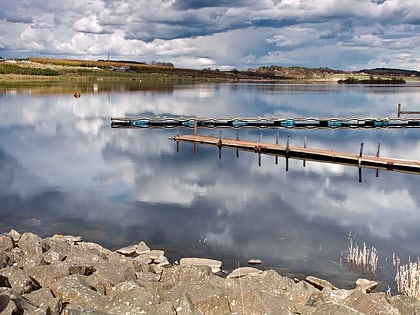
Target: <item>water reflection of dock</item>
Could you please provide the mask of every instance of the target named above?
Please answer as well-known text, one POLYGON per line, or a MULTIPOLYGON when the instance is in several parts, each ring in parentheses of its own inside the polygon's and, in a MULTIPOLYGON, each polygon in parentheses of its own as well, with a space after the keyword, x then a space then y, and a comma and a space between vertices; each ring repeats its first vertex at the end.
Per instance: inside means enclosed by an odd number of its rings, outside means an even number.
POLYGON ((275 156, 281 156, 286 158, 286 169, 287 171, 288 159, 296 159, 306 161, 312 161, 339 164, 361 168, 369 168, 379 170, 395 171, 416 174, 420 174, 420 161, 409 160, 381 157, 379 155, 379 145, 376 156, 368 155, 363 155, 363 143, 361 144, 360 153, 356 154, 342 152, 338 152, 330 150, 312 148, 293 146, 276 144, 255 142, 251 141, 226 138, 195 135, 178 135, 170 139, 179 142, 189 142, 195 144, 201 144, 215 146, 219 147, 219 153, 222 148, 226 148, 243 151, 258 153, 259 157, 263 154, 275 156))

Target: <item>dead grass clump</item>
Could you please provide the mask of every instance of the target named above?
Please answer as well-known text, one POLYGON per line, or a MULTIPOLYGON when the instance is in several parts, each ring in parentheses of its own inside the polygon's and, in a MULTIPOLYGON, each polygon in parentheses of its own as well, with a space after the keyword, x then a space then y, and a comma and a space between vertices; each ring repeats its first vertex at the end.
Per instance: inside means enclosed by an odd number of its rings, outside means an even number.
POLYGON ((370 274, 375 276, 377 268, 378 256, 377 251, 375 247, 367 248, 365 243, 363 243, 363 248, 359 248, 358 244, 353 245, 353 241, 350 237, 350 243, 347 258, 350 268, 360 271, 365 275, 370 274))
POLYGON ((397 289, 399 294, 403 294, 409 296, 414 297, 420 300, 420 258, 417 258, 417 261, 413 262, 410 261, 410 257, 408 263, 404 265, 400 265, 400 259, 394 255, 393 256, 394 267, 395 265, 397 269, 396 277, 395 275, 395 280, 397 284, 397 289))

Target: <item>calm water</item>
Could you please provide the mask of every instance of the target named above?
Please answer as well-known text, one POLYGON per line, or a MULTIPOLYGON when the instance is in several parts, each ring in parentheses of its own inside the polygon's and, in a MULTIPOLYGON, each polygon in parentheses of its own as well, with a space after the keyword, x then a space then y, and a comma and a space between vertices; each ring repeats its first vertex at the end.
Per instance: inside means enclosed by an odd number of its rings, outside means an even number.
MULTIPOLYGON (((180 151, 176 153, 176 144, 167 139, 178 132, 174 129, 110 129, 110 117, 133 116, 178 115, 204 117, 356 117, 395 117, 398 102, 407 110, 420 110, 420 85, 392 87, 317 85, 204 84, 189 86, 179 86, 162 90, 143 90, 121 85, 103 87, 99 84, 84 87, 81 99, 73 98, 72 93, 42 94, 28 87, 18 90, 11 88, 3 89, 0 94, 0 233, 14 228, 22 232, 31 231, 46 236, 56 233, 81 235, 87 241, 93 241, 114 249, 144 240, 154 248, 163 248, 172 262, 184 256, 197 256, 221 259, 226 270, 245 264, 250 257, 263 259, 262 268, 274 268, 284 275, 302 277, 309 274, 323 277, 342 287, 346 287, 363 274, 349 269, 345 261, 350 236, 360 245, 375 246, 379 255, 377 278, 381 283, 380 289, 395 288, 393 278, 392 253, 396 253, 403 263, 420 255, 420 211, 419 176, 382 171, 376 179, 374 170, 363 170, 363 181, 359 184, 357 168, 308 162, 305 169, 300 161, 290 161, 287 173, 284 158, 276 166, 273 157, 262 157, 262 166, 258 167, 257 154, 241 153, 237 159, 234 151, 224 150, 219 160, 217 148, 199 146, 196 157, 190 144, 180 144, 180 151)), ((304 130, 281 129, 279 141, 285 143, 288 135, 291 145, 302 145, 306 136, 309 146, 358 153, 362 141, 365 154, 376 154, 377 143, 381 143, 381 155, 420 160, 420 129, 304 130)), ((274 142, 276 130, 240 129, 240 139, 257 140, 262 133, 263 141, 274 142)), ((222 136, 235 137, 236 131, 223 128, 222 136)), ((215 129, 205 129, 198 132, 217 136, 219 131, 215 129)), ((181 129, 179 133, 192 133, 190 129, 181 129)))

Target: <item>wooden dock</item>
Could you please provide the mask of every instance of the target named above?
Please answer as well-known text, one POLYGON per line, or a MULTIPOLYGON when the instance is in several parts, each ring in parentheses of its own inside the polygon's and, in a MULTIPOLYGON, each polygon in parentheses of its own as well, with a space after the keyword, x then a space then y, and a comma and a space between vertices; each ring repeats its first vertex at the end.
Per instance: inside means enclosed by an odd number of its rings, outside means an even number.
POLYGON ((288 158, 306 161, 312 161, 338 164, 362 168, 367 168, 379 170, 384 170, 401 172, 420 175, 420 161, 399 159, 383 157, 379 157, 379 145, 376 156, 368 155, 363 155, 363 143, 361 144, 360 153, 356 154, 340 152, 329 150, 312 148, 292 146, 276 144, 255 142, 251 141, 217 137, 194 135, 178 135, 170 139, 178 142, 189 142, 195 144, 201 144, 219 147, 219 153, 222 148, 258 153, 260 157, 262 154, 276 156, 282 156, 286 158, 286 165, 288 165, 288 158))

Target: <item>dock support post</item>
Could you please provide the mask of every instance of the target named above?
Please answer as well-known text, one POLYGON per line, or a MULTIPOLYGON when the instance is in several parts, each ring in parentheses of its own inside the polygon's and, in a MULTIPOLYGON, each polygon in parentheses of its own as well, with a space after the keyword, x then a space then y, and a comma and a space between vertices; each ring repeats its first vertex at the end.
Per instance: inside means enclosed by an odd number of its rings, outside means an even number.
MULTIPOLYGON (((376 155, 376 157, 379 157, 380 149, 380 143, 378 143, 376 155)), ((380 176, 379 175, 379 170, 377 167, 376 172, 376 177, 380 176)))
POLYGON ((362 172, 361 161, 363 160, 361 160, 363 152, 363 147, 364 143, 362 141, 360 148, 359 158, 358 161, 359 177, 359 183, 363 182, 362 181, 362 172))
POLYGON ((289 167, 289 134, 287 137, 286 149, 285 152, 286 168, 286 172, 288 171, 289 167))
MULTIPOLYGON (((176 143, 176 152, 179 153, 179 141, 177 140, 176 143)), ((177 130, 177 138, 179 137, 179 127, 177 130)))
POLYGON ((260 145, 262 142, 262 133, 259 134, 259 139, 257 147, 258 159, 258 166, 261 167, 261 152, 260 145))
MULTIPOLYGON (((307 139, 305 135, 304 140, 304 147, 306 150, 307 146, 307 139)), ((303 167, 306 167, 306 161, 304 158, 303 163, 303 167)))
POLYGON ((221 135, 222 131, 220 130, 219 130, 219 137, 217 145, 219 150, 219 159, 221 159, 221 154, 222 144, 222 140, 221 135))
MULTIPOLYGON (((237 129, 236 132, 236 140, 239 140, 239 129, 237 129)), ((240 150, 236 149, 236 158, 239 158, 239 151, 240 150)))
MULTIPOLYGON (((197 122, 194 118, 194 136, 198 135, 197 134, 197 122)), ((193 148, 194 156, 196 156, 197 152, 197 145, 198 144, 194 143, 193 148)))
MULTIPOLYGON (((279 133, 277 130, 275 140, 275 144, 278 145, 279 143, 279 133)), ((278 165, 278 157, 276 154, 275 159, 275 165, 278 165)))
POLYGON ((397 112, 397 117, 400 118, 401 109, 401 105, 402 104, 398 103, 397 112))

